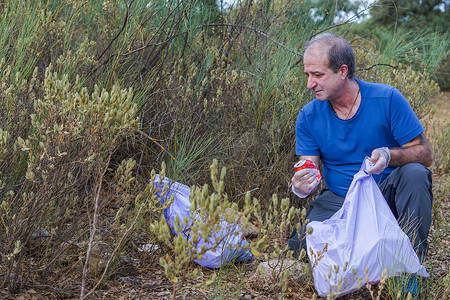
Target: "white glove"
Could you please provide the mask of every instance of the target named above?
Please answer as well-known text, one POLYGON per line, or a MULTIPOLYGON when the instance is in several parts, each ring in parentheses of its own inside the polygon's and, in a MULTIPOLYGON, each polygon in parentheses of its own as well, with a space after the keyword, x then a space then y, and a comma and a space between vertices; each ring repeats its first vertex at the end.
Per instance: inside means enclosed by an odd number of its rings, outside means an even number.
POLYGON ((322 180, 317 176, 321 173, 316 169, 307 168, 309 169, 304 169, 297 171, 294 175, 292 179, 292 189, 293 193, 297 195, 298 197, 303 198, 307 197, 320 182, 322 180))
POLYGON ((385 168, 389 166, 391 155, 389 148, 385 147, 380 147, 382 148, 377 148, 373 150, 371 155, 370 162, 374 163, 373 167, 366 171, 369 173, 374 174, 379 174, 383 172, 385 168))
POLYGON ((300 190, 296 189, 294 185, 292 185, 292 192, 296 195, 301 198, 305 198, 310 194, 308 193, 304 193, 300 190))

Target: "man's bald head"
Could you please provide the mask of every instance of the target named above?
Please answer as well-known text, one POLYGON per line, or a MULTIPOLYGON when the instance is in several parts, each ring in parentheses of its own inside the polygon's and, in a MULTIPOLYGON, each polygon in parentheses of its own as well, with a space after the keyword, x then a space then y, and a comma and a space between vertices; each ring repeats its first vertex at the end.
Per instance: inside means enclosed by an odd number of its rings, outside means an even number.
POLYGON ((309 55, 314 55, 315 52, 320 52, 327 51, 328 62, 328 66, 336 73, 342 65, 346 65, 348 69, 347 77, 352 79, 354 75, 355 65, 355 59, 353 51, 351 47, 347 41, 338 35, 329 33, 324 33, 315 37, 311 40, 307 42, 304 48, 304 55, 307 51, 309 55))

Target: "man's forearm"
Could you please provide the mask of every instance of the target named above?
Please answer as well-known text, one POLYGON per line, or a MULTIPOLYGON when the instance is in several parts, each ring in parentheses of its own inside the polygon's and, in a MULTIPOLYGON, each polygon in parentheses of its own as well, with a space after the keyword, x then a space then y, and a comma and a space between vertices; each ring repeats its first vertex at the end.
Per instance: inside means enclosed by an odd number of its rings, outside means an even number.
POLYGON ((405 144, 400 148, 393 148, 389 149, 391 154, 390 166, 402 166, 406 164, 415 162, 423 165, 427 167, 431 166, 433 162, 433 157, 432 150, 430 146, 425 137, 421 134, 410 142, 405 144))

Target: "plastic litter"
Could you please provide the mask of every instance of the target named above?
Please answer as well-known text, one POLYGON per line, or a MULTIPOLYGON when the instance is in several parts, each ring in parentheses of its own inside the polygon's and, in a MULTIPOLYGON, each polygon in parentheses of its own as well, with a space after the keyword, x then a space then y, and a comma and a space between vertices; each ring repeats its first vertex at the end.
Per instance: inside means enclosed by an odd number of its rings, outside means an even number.
POLYGON ((313 233, 306 236, 307 251, 313 270, 313 275, 316 289, 319 295, 324 297, 330 294, 334 296, 340 296, 351 292, 366 284, 366 267, 369 284, 373 284, 379 281, 385 268, 387 277, 397 276, 408 273, 426 277, 429 276, 412 247, 407 235, 402 231, 372 176, 366 172, 372 165, 366 156, 359 172, 355 174, 342 207, 329 219, 322 222, 312 221, 306 227, 313 227, 313 233), (325 251, 322 258, 318 258, 319 251, 325 251))
MULTIPOLYGON (((207 244, 202 238, 199 238, 199 242, 196 247, 198 252, 204 244, 207 248, 214 244, 216 240, 221 241, 215 251, 210 250, 203 254, 201 258, 193 260, 203 267, 212 268, 218 268, 230 262, 239 262, 253 259, 249 249, 241 248, 248 244, 247 240, 243 237, 243 233, 238 224, 231 224, 221 218, 219 232, 211 232, 212 236, 207 244)), ((170 206, 164 210, 164 215, 174 235, 178 234, 174 229, 174 222, 177 215, 181 221, 185 217, 192 222, 186 225, 181 222, 182 230, 180 231, 186 238, 190 239, 190 227, 193 221, 202 216, 196 215, 190 216, 190 209, 191 203, 189 199, 190 192, 190 188, 185 185, 167 178, 161 181, 158 175, 154 181, 154 183, 158 191, 156 194, 162 204, 174 194, 174 200, 170 206), (162 197, 162 190, 166 183, 168 190, 162 197)))
POLYGON ((142 251, 147 252, 151 252, 155 251, 159 249, 159 246, 157 245, 152 244, 148 243, 150 244, 145 244, 140 246, 139 249, 142 251))

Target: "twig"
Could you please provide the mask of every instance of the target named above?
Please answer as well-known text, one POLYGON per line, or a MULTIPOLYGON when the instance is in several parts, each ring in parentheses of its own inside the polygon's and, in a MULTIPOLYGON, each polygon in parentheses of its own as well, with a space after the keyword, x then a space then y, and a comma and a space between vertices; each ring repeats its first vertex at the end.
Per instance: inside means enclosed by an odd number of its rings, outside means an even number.
MULTIPOLYGON (((143 208, 146 207, 149 201, 146 201, 145 203, 141 205, 132 223, 122 236, 119 242, 110 256, 107 262, 103 272, 100 278, 96 284, 85 296, 86 297, 90 296, 97 288, 100 285, 104 278, 112 261, 122 244, 124 240, 128 235, 134 228, 141 214, 143 208)), ((151 197, 146 198, 151 200, 151 197)))
POLYGON ((113 43, 119 36, 124 30, 128 21, 129 15, 129 10, 131 5, 133 4, 134 0, 132 0, 128 6, 127 4, 127 8, 126 13, 122 27, 118 33, 116 35, 110 42, 108 45, 101 54, 96 60, 99 61, 110 47, 111 47, 113 43))
POLYGON ((103 178, 105 174, 108 169, 110 160, 112 155, 111 151, 110 153, 104 169, 99 179, 98 187, 96 192, 96 196, 94 204, 94 213, 92 223, 92 227, 90 231, 90 237, 87 251, 86 256, 86 260, 83 269, 82 279, 82 283, 80 295, 80 299, 82 300, 85 298, 84 293, 88 268, 88 265, 92 248, 92 243, 93 245, 96 229, 97 231, 96 225, 98 217, 99 201, 103 178))
POLYGON ((179 35, 181 35, 181 33, 170 37, 166 40, 162 42, 158 43, 150 43, 135 49, 129 51, 125 53, 121 54, 121 56, 127 56, 136 52, 142 51, 143 50, 151 46, 159 46, 164 45, 168 43, 172 40, 179 35))
POLYGON ((47 284, 32 284, 26 287, 32 287, 32 288, 41 290, 46 291, 50 290, 52 291, 62 298, 70 297, 74 297, 77 293, 76 291, 77 287, 76 286, 72 287, 62 288, 58 288, 54 286, 47 284))
MULTIPOLYGON (((159 32, 161 32, 160 38, 162 36, 162 32, 163 28, 166 24, 168 21, 170 16, 175 13, 176 9, 181 5, 182 1, 180 1, 178 5, 169 13, 155 33, 150 40, 150 41, 154 39, 159 32)), ((154 46, 163 45, 169 42, 175 37, 178 35, 174 35, 176 36, 170 37, 165 41, 161 43, 149 43, 140 48, 139 48, 135 51, 133 50, 129 52, 122 54, 121 55, 122 56, 126 56, 133 53, 147 48, 151 46, 154 46)), ((92 71, 91 70, 90 75, 94 74, 95 72, 107 63, 109 62, 112 57, 120 55, 119 53, 114 53, 116 54, 111 54, 105 61, 92 71)))
POLYGON ((362 71, 367 71, 373 68, 373 67, 380 66, 387 66, 397 70, 398 66, 393 66, 389 64, 383 63, 377 63, 379 64, 375 64, 367 68, 361 68, 357 70, 359 71, 364 70, 362 71))
MULTIPOLYGON (((218 23, 212 23, 210 24, 204 24, 198 25, 196 29, 203 28, 201 27, 221 26, 236 27, 248 29, 252 30, 286 50, 298 56, 302 54, 291 49, 279 42, 272 38, 262 30, 258 28, 250 26, 238 24, 218 23)), ((164 41, 157 43, 149 43, 142 46, 134 49, 122 54, 113 54, 104 62, 98 67, 91 72, 91 74, 95 73, 99 68, 107 63, 113 56, 117 56, 119 55, 123 57, 128 56, 134 53, 144 50, 149 47, 154 46, 160 46, 169 44, 173 39, 179 36, 187 33, 187 30, 182 32, 178 33, 171 36, 164 41)), ((161 25, 160 29, 163 27, 161 25)), ((165 22, 168 19, 166 18, 165 22)))
POLYGON ((284 5, 275 16, 270 22, 271 24, 275 22, 275 21, 282 13, 283 12, 285 11, 287 6, 293 2, 294 1, 287 1, 284 5))
POLYGON ((234 199, 235 198, 246 194, 249 193, 259 190, 261 187, 261 185, 257 186, 257 187, 253 189, 239 194, 234 196, 230 197, 230 199, 234 199))
POLYGON ((266 38, 276 44, 290 52, 296 55, 301 56, 301 53, 295 51, 287 47, 281 43, 272 38, 267 34, 260 29, 255 27, 244 25, 238 24, 218 23, 213 23, 209 24, 202 24, 198 26, 197 27, 197 28, 213 26, 219 26, 238 27, 252 30, 266 38))
MULTIPOLYGON (((311 40, 314 36, 318 35, 323 32, 327 31, 333 28, 339 27, 347 24, 354 20, 356 18, 371 7, 372 6, 369 6, 362 10, 356 13, 356 14, 345 21, 341 23, 332 25, 326 28, 311 34, 308 40, 311 40)), ((303 60, 303 56, 304 55, 300 54, 301 58, 290 67, 292 68, 298 64, 303 60)))
POLYGON ((337 24, 332 25, 326 28, 314 33, 311 33, 309 40, 313 38, 315 36, 321 33, 329 30, 333 28, 339 27, 343 25, 345 25, 349 23, 358 17, 363 13, 371 7, 369 6, 358 12, 353 16, 348 19, 344 22, 337 24))
POLYGON ((46 264, 46 266, 42 268, 37 270, 36 273, 42 272, 49 269, 52 264, 55 263, 62 253, 75 243, 78 239, 82 237, 88 230, 86 229, 73 239, 66 243, 66 244, 55 256, 50 262, 46 264))
MULTIPOLYGON (((281 43, 272 38, 260 29, 250 26, 238 24, 218 23, 212 23, 210 24, 202 24, 197 26, 197 29, 204 27, 220 26, 237 27, 248 29, 252 30, 266 38, 276 44, 290 52, 298 56, 302 55, 294 50, 290 49, 281 43)), ((162 42, 158 43, 150 43, 122 54, 120 56, 127 56, 136 52, 141 51, 151 46, 158 46, 163 45, 168 43, 175 38, 186 33, 187 31, 182 32, 174 35, 170 37, 166 40, 162 42)))
MULTIPOLYGON (((234 45, 235 42, 242 32, 242 30, 235 30, 235 29, 239 27, 232 27, 229 34, 228 35, 227 41, 222 41, 222 47, 221 45, 222 51, 221 56, 228 57, 229 53, 234 45), (236 34, 233 33, 237 31, 236 34), (226 45, 226 49, 224 49, 225 47, 226 45)), ((240 23, 244 23, 247 17, 248 17, 248 13, 252 4, 253 0, 246 0, 243 4, 241 9, 239 9, 239 12, 237 16, 236 23, 236 24, 240 23)))
MULTIPOLYGON (((197 29, 204 27, 220 26, 237 27, 248 29, 252 30, 266 38, 276 44, 290 52, 296 55, 300 56, 301 54, 287 47, 269 36, 264 32, 260 29, 250 26, 238 24, 216 23, 209 24, 202 24, 197 26, 197 29)), ((188 31, 185 31, 174 35, 170 37, 166 40, 162 42, 158 43, 150 43, 122 54, 120 56, 127 56, 136 52, 141 51, 151 46, 158 46, 163 45, 168 43, 175 38, 186 33, 188 31)))

